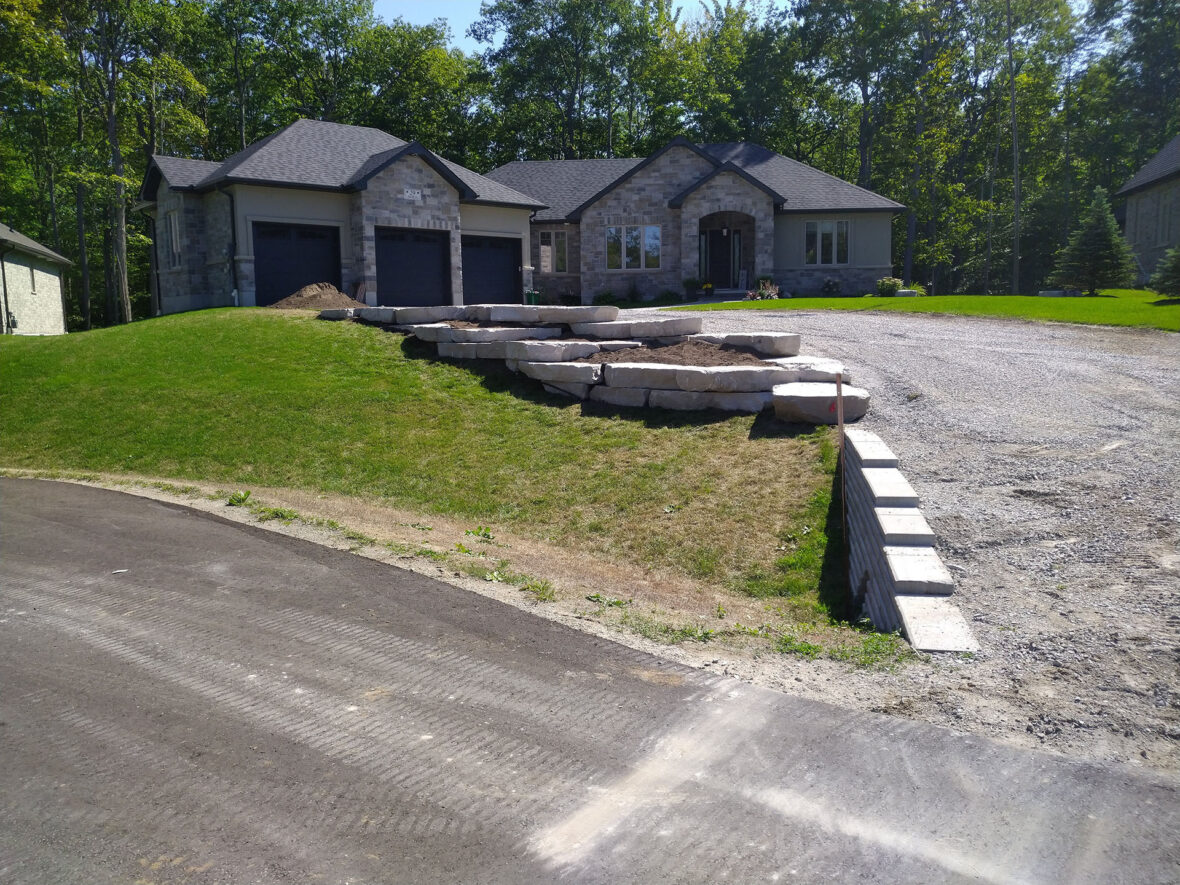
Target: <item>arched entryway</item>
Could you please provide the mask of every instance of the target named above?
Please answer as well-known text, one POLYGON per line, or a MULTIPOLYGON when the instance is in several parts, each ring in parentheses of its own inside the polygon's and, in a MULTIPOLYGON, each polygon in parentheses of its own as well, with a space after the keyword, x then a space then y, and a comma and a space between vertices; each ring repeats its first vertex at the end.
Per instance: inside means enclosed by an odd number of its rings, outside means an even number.
POLYGON ((754 280, 755 252, 755 220, 753 216, 735 211, 722 211, 700 217, 698 243, 700 276, 701 280, 712 284, 715 289, 743 289, 752 287, 754 280))

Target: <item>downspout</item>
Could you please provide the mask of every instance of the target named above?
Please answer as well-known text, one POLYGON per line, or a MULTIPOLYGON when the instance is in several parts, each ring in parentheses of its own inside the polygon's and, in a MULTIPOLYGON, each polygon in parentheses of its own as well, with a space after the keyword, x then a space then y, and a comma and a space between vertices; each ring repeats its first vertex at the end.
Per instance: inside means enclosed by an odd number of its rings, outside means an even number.
POLYGON ((218 185, 217 191, 227 197, 230 205, 230 223, 231 245, 229 260, 231 267, 231 275, 233 287, 232 292, 233 306, 239 306, 239 278, 236 260, 238 245, 236 229, 236 205, 234 195, 226 189, 226 185, 218 185))
POLYGON ((0 307, 3 312, 0 322, 3 334, 12 334, 11 323, 11 315, 8 308, 7 288, 5 258, 7 254, 9 254, 14 251, 11 247, 4 250, 0 250, 0 293, 3 297, 0 307))

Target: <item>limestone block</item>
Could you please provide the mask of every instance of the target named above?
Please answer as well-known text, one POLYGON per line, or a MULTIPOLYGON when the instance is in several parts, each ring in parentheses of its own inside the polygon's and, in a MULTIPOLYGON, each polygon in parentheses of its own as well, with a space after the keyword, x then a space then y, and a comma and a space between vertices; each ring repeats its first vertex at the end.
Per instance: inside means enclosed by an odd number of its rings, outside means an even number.
POLYGON ((507 359, 505 350, 507 342, 496 341, 494 342, 439 342, 438 347, 439 357, 457 359, 507 359))
POLYGON ((620 320, 609 322, 571 323, 570 327, 574 334, 595 338, 653 338, 690 335, 700 332, 703 320, 699 317, 661 317, 656 319, 634 321, 620 320))
POLYGON ((917 297, 917 290, 911 289, 900 289, 895 292, 895 297, 917 297))
POLYGON ((956 606, 944 597, 903 595, 896 597, 895 602, 901 617, 902 628, 913 648, 924 651, 969 652, 979 651, 980 647, 969 626, 956 606))
POLYGON ((589 388, 589 399, 611 405, 622 407, 643 407, 648 403, 649 389, 641 388, 609 387, 604 385, 596 385, 589 388))
POLYGON ((682 367, 675 377, 680 390, 693 391, 738 392, 769 391, 777 384, 790 380, 789 371, 770 365, 764 367, 753 366, 682 367))
POLYGON ((616 306, 602 305, 598 306, 541 306, 537 308, 539 315, 539 323, 559 323, 564 324, 606 322, 612 321, 617 318, 619 311, 616 306))
POLYGON ((605 364, 604 382, 611 387, 661 389, 675 390, 681 389, 677 376, 684 367, 676 365, 653 363, 626 363, 620 362, 605 364))
POLYGON ((895 468, 864 468, 856 472, 867 490, 872 505, 876 507, 917 507, 919 503, 918 496, 901 472, 895 468))
POLYGON ((597 342, 601 350, 608 352, 612 352, 620 350, 641 347, 643 346, 641 342, 633 340, 602 340, 597 342))
POLYGON ((763 333, 703 333, 692 335, 691 338, 717 344, 748 348, 752 349, 761 354, 777 357, 790 357, 799 353, 800 345, 800 335, 793 333, 761 332, 763 333))
POLYGON ((351 308, 339 308, 335 309, 324 309, 320 311, 319 318, 325 320, 340 320, 349 319, 354 316, 355 309, 351 308))
POLYGON ((935 539, 934 533, 919 509, 915 507, 879 507, 873 509, 876 525, 876 531, 885 545, 896 546, 933 546, 935 539))
POLYGON ((419 324, 406 326, 405 331, 423 341, 436 343, 453 341, 453 327, 446 323, 432 323, 430 324, 419 324))
POLYGON ((505 366, 510 372, 517 373, 520 371, 519 367, 520 361, 516 359, 505 359, 505 366))
POLYGON ((384 308, 393 311, 393 322, 403 325, 423 324, 462 319, 464 314, 464 308, 460 306, 446 305, 439 306, 384 308))
POLYGON ((950 595, 954 590, 953 579, 936 551, 929 547, 894 546, 888 544, 883 548, 893 585, 895 594, 950 595))
POLYGON ((898 458, 877 434, 867 430, 853 427, 845 430, 846 452, 862 467, 898 467, 898 458))
POLYGON ((547 383, 542 386, 547 392, 563 396, 573 397, 579 399, 586 399, 587 395, 591 388, 591 385, 572 382, 570 383, 547 383))
POLYGON ((792 369, 796 374, 791 380, 801 382, 835 382, 837 375, 841 375, 844 383, 849 383, 852 378, 840 361, 828 358, 809 356, 793 356, 771 359, 767 361, 788 369, 792 369))
POLYGON ((521 361, 519 365, 521 372, 527 376, 544 382, 557 383, 597 384, 601 381, 604 367, 600 364, 577 362, 533 362, 521 361))
POLYGON ((489 311, 489 321, 497 323, 512 323, 535 324, 541 322, 539 318, 540 307, 529 305, 492 305, 489 311))
POLYGON ((498 307, 503 305, 483 304, 477 304, 475 305, 468 305, 463 308, 463 314, 461 318, 469 322, 486 323, 491 321, 491 311, 493 307, 498 307))
POLYGON ((557 337, 561 334, 561 330, 556 328, 542 327, 483 327, 479 328, 453 328, 451 341, 460 342, 502 342, 532 339, 545 339, 557 337))
MULTIPOLYGON (((817 382, 793 382, 774 386, 773 390, 776 416, 784 420, 820 424, 837 424, 836 384, 817 382)), ((868 408, 870 397, 866 390, 848 385, 843 385, 844 421, 854 421, 864 416, 868 408)))
POLYGON ((711 392, 653 389, 650 393, 648 404, 653 408, 690 411, 710 409, 747 413, 757 413, 769 407, 772 401, 772 396, 769 391, 736 393, 732 392, 711 392))
POLYGON ((506 350, 510 358, 536 362, 559 362, 584 358, 598 352, 600 348, 598 344, 593 342, 569 340, 529 340, 530 341, 509 341, 506 350))
POLYGON ((674 336, 663 336, 652 339, 660 345, 673 345, 683 343, 689 340, 690 336, 684 335, 678 335, 674 336))
POLYGON ((395 322, 395 308, 389 307, 365 307, 363 308, 355 309, 355 315, 361 319, 369 322, 391 324, 395 322))

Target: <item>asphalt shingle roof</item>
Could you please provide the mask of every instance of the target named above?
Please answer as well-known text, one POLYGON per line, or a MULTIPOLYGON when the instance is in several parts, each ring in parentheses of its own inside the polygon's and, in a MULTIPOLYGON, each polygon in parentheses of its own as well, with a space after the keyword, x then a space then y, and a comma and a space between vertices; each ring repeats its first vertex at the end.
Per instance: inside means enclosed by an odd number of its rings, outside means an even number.
MULTIPOLYGON (((334 190, 352 190, 361 185, 368 176, 409 145, 406 141, 374 128, 302 119, 257 142, 221 163, 160 156, 153 159, 171 186, 206 190, 221 184, 243 183, 334 190)), ((490 202, 533 208, 540 206, 537 200, 431 153, 467 186, 474 196, 468 202, 490 202)))
MULTIPOLYGON (((753 143, 700 144, 699 149, 719 164, 732 163, 773 191, 785 198, 784 211, 799 212, 824 211, 893 211, 904 208, 901 204, 753 143)), ((497 168, 486 176, 547 203, 550 208, 536 214, 537 221, 566 221, 572 212, 643 162, 644 158, 542 161, 517 161, 497 168)))
POLYGON ((534 219, 538 221, 563 221, 588 199, 608 186, 641 162, 642 158, 599 159, 546 161, 516 161, 497 168, 488 173, 486 177, 535 198, 550 207, 538 212, 534 219))
POLYGON ((1123 195, 1150 185, 1158 181, 1180 174, 1180 134, 1178 134, 1142 167, 1119 190, 1116 195, 1123 195))
POLYGON ((4 243, 18 250, 44 258, 63 265, 73 265, 71 261, 3 223, 0 223, 0 243, 4 243))

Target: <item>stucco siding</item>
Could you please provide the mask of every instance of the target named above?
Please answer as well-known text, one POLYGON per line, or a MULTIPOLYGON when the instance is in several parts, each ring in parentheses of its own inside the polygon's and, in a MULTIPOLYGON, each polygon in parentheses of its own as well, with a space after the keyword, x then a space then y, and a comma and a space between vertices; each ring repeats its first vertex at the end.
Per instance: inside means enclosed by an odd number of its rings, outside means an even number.
POLYGON ((782 214, 775 217, 774 266, 773 276, 784 291, 799 294, 818 294, 827 280, 834 280, 844 295, 859 295, 875 291, 876 280, 892 274, 891 243, 892 214, 887 212, 873 213, 782 214), (806 223, 810 221, 826 221, 845 220, 849 222, 849 260, 847 264, 808 265, 804 263, 806 223))
POLYGON ((2 317, 3 332, 27 335, 60 335, 66 332, 61 293, 61 270, 59 266, 22 252, 10 252, 3 255, 3 274, 0 282, 3 286, 3 304, 9 314, 2 317))
POLYGON ((1126 237, 1134 252, 1138 262, 1141 282, 1145 282, 1154 272, 1160 260, 1169 249, 1180 246, 1180 178, 1175 178, 1129 195, 1127 199, 1126 237))

